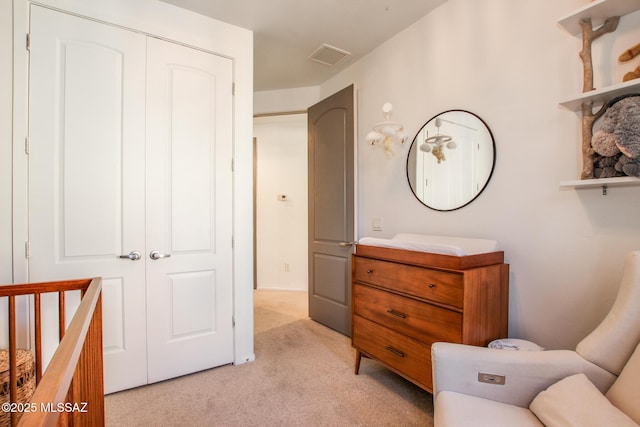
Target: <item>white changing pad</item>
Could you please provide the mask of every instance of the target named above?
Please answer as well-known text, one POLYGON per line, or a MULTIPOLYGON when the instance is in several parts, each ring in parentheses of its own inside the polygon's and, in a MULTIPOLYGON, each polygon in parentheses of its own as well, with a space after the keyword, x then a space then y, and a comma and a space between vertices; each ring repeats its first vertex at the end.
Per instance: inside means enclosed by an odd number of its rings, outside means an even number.
POLYGON ((484 239, 468 238, 402 233, 389 239, 366 237, 360 239, 358 244, 410 250, 440 254, 458 256, 463 256, 500 251, 497 241, 484 239))

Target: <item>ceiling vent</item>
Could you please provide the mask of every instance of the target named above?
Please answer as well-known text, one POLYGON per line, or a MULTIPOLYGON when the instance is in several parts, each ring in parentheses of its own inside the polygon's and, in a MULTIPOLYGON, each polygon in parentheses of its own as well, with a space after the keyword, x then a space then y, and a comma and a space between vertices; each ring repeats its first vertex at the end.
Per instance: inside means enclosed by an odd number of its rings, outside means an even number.
POLYGON ((343 50, 327 44, 323 44, 318 48, 317 48, 309 58, 309 59, 329 66, 333 66, 340 60, 346 56, 350 55, 351 53, 347 51, 343 50))

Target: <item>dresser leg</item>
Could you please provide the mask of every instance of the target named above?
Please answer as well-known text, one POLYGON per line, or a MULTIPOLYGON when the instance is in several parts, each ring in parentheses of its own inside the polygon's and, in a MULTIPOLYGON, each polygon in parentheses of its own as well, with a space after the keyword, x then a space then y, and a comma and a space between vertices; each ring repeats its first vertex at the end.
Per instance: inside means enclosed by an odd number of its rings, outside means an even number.
POLYGON ((360 351, 358 350, 356 350, 355 365, 355 374, 358 375, 359 373, 359 369, 362 355, 360 351))

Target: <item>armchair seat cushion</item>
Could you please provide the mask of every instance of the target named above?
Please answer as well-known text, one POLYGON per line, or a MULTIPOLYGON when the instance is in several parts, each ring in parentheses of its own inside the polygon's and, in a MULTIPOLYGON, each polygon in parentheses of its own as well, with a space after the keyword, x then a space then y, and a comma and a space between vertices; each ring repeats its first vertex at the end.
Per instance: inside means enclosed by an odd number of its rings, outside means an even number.
POLYGON ((537 427, 544 426, 536 416, 526 408, 469 395, 450 391, 441 391, 435 400, 435 417, 434 422, 435 426, 441 426, 454 427, 463 426, 486 427, 537 427))

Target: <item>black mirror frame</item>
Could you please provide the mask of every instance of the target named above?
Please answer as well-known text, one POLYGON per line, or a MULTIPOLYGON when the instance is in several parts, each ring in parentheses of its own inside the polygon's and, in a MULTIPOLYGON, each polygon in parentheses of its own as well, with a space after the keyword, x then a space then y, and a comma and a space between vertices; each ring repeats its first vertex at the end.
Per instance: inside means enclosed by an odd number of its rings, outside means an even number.
POLYGON ((422 204, 428 208, 436 211, 447 212, 458 210, 468 205, 478 198, 484 191, 491 179, 495 168, 497 153, 495 139, 491 130, 485 121, 475 113, 466 110, 458 109, 449 109, 434 116, 426 122, 423 125, 416 133, 409 148, 405 168, 408 184, 411 191, 415 198, 422 204), (411 155, 411 151, 415 144, 418 136, 426 126, 438 117, 449 112, 456 112, 467 113, 477 118, 486 128, 490 136, 493 148, 493 157, 490 171, 488 176, 482 187, 472 199, 462 205, 449 209, 440 209, 430 206, 418 197, 411 183, 411 180, 409 176, 409 160, 411 155))

